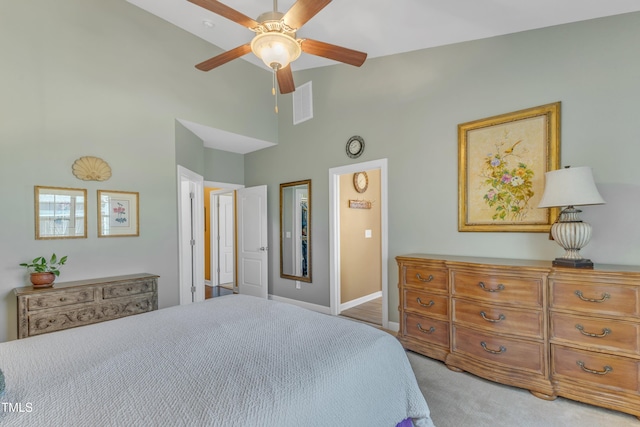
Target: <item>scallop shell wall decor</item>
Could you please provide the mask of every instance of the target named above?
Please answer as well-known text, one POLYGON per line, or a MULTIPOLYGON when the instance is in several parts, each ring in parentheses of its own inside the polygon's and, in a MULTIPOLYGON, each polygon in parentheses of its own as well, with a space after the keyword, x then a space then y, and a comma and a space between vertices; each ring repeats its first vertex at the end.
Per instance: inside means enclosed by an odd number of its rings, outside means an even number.
POLYGON ((75 161, 72 167, 73 174, 79 179, 87 181, 103 181, 108 180, 111 176, 111 168, 107 162, 99 158, 91 156, 83 156, 75 161))

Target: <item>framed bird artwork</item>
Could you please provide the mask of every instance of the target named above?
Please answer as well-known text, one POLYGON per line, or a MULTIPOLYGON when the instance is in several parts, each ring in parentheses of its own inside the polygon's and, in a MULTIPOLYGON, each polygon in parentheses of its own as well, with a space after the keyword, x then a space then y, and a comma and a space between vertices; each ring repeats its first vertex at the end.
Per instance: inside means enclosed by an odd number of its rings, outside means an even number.
POLYGON ((560 168, 560 102, 549 104, 469 122, 458 125, 459 162, 458 169, 458 231, 501 231, 548 232, 557 215, 557 208, 543 209, 537 208, 543 193, 545 172, 560 168))

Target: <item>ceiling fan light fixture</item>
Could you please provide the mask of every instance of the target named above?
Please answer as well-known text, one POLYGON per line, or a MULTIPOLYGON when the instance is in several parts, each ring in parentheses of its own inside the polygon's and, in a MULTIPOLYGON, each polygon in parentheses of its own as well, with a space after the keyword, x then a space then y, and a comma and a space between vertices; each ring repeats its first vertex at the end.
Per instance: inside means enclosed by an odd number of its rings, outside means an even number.
POLYGON ((251 43, 251 49, 254 54, 262 60, 269 67, 276 70, 285 67, 291 62, 297 59, 301 53, 301 48, 298 42, 292 37, 279 32, 267 32, 255 36, 251 43))

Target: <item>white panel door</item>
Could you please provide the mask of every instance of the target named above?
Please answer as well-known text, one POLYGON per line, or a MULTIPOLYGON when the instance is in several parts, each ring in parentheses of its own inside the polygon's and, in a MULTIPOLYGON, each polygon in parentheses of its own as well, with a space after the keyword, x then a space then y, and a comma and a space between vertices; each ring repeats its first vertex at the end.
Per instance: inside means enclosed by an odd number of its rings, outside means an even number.
POLYGON ((203 177, 183 167, 178 164, 178 199, 179 207, 178 212, 179 256, 180 304, 186 304, 205 300, 204 293, 204 202, 203 177))
POLYGON ((221 194, 218 198, 218 222, 218 242, 219 246, 218 248, 219 260, 218 264, 219 272, 219 284, 226 284, 233 283, 234 269, 234 242, 235 234, 233 204, 233 197, 229 194, 221 194))
POLYGON ((237 190, 238 245, 238 293, 267 298, 268 292, 268 267, 267 212, 267 185, 247 188, 237 190))

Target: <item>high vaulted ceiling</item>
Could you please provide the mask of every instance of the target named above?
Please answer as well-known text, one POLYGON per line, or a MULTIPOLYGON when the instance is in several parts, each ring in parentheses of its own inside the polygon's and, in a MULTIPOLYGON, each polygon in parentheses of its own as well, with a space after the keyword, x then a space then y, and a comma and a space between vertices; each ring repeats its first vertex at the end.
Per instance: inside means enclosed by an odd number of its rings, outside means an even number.
MULTIPOLYGON (((365 52, 372 58, 449 44, 618 14, 640 11, 640 0, 392 0, 334 0, 301 28, 297 38, 309 38, 365 52)), ((126 0, 131 3, 225 50, 229 50, 249 42, 255 34, 246 28, 184 0, 126 0)), ((273 10, 274 0, 221 0, 224 4, 254 19, 264 12, 273 10)), ((293 71, 335 64, 333 61, 303 53, 292 65, 293 71)), ((286 12, 296 0, 281 0, 277 2, 279 12, 286 12)), ((242 58, 262 67, 267 67, 251 53, 242 58)), ((212 50, 212 57, 220 52, 212 50)))
MULTIPOLYGON (((640 0, 333 0, 298 31, 297 38, 306 37, 340 46, 365 52, 372 58, 523 31, 625 13, 640 11, 640 0)), ((255 34, 248 29, 184 0, 126 0, 131 3, 199 37, 225 51, 250 42, 255 34)), ((184 120, 179 121, 204 141, 204 146, 243 154, 274 145, 270 142, 257 140, 184 120)), ((222 3, 253 19, 274 8, 274 0, 223 0, 222 3)), ((291 66, 293 71, 332 65, 334 61, 303 53, 291 66)), ((246 60, 260 67, 268 69, 259 58, 250 53, 237 60, 246 60)), ((284 13, 293 5, 295 0, 279 0, 277 10, 284 13)), ((219 49, 212 49, 211 56, 219 54, 219 49)), ((198 62, 208 59, 198 57, 198 62)))

